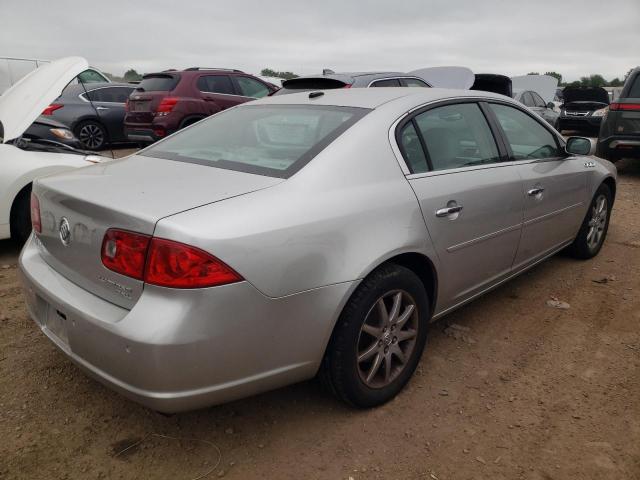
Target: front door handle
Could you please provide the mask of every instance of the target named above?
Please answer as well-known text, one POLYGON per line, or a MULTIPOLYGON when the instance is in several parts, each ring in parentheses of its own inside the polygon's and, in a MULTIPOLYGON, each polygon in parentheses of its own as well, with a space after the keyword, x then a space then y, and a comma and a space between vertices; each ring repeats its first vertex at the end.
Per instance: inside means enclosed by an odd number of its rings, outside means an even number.
POLYGON ((100 111, 105 110, 109 110, 109 108, 108 107, 98 106, 95 108, 100 111))
POLYGON ((531 196, 535 196, 540 194, 544 192, 545 189, 541 187, 538 187, 531 189, 528 191, 528 195, 531 196))
POLYGON ((440 209, 436 211, 436 216, 439 217, 446 217, 453 214, 461 212, 463 208, 462 205, 455 205, 457 206, 453 206, 440 209))

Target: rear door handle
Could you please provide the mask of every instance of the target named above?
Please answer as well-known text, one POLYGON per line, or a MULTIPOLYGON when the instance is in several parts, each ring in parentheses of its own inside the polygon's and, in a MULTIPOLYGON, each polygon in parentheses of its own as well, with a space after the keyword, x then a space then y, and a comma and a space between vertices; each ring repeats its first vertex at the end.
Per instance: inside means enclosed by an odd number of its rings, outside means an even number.
POLYGON ((453 206, 440 209, 436 211, 436 216, 439 217, 446 217, 452 214, 458 213, 462 211, 463 208, 462 205, 455 205, 457 206, 453 206))
POLYGON ((109 108, 108 107, 98 106, 95 108, 100 111, 103 110, 109 110, 109 108))
POLYGON ((535 196, 544 192, 545 189, 541 187, 537 187, 529 190, 528 193, 529 196, 535 196))

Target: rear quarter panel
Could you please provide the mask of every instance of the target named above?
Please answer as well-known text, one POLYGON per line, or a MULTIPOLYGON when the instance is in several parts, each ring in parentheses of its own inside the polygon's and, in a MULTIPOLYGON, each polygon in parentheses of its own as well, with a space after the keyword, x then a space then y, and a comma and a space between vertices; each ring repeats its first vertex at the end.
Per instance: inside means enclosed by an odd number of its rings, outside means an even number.
POLYGON ((328 147, 294 176, 274 187, 206 206, 163 219, 158 222, 154 235, 178 240, 203 248, 227 263, 268 297, 279 297, 332 284, 360 279, 389 258, 401 253, 416 252, 426 255, 435 263, 431 243, 415 196, 404 176, 389 144, 388 131, 393 119, 376 110, 365 117, 328 147))

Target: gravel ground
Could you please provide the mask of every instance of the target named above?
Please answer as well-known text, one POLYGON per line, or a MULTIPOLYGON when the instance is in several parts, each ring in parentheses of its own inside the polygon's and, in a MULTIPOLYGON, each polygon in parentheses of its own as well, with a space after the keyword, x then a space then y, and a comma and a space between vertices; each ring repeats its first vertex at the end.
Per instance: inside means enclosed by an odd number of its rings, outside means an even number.
POLYGON ((203 478, 256 479, 480 479, 640 479, 640 180, 640 162, 620 162, 619 191, 606 244, 598 257, 585 263, 559 255, 434 325, 417 373, 404 392, 388 405, 369 411, 352 410, 335 401, 313 381, 214 408, 169 417, 141 408, 86 377, 45 338, 26 314, 16 274, 18 247, 6 241, 0 244, 0 478, 57 479, 117 478, 130 479, 188 479, 203 478), (553 296, 571 306, 563 310, 546 305, 553 296))

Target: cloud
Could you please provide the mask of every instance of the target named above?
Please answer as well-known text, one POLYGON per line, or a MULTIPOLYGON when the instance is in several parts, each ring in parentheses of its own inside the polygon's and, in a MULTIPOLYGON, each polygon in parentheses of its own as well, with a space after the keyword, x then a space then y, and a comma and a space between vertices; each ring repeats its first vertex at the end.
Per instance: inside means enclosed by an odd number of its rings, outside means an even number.
POLYGON ((319 72, 323 67, 339 71, 372 70, 412 70, 420 67, 443 65, 464 65, 476 71, 513 75, 536 71, 558 70, 568 81, 592 73, 602 73, 606 78, 621 77, 639 62, 636 49, 640 41, 640 3, 636 0, 611 0, 605 4, 596 0, 533 1, 419 0, 370 0, 363 2, 328 0, 311 3, 288 0, 273 2, 250 0, 231 2, 197 0, 113 1, 108 2, 57 0, 3 0, 3 13, 0 19, 0 55, 50 59, 75 54, 85 56, 94 67, 120 75, 129 67, 144 72, 193 66, 232 67, 255 73, 266 67, 303 73, 319 72))

